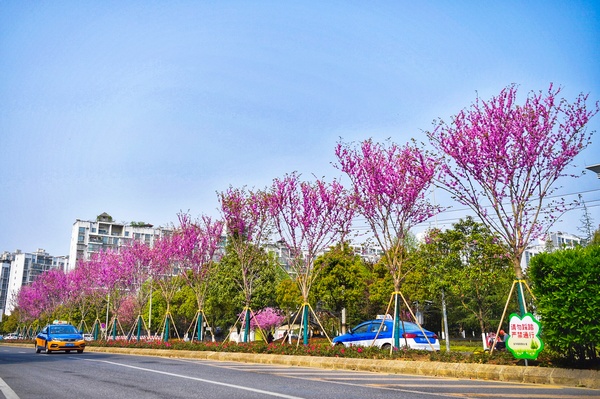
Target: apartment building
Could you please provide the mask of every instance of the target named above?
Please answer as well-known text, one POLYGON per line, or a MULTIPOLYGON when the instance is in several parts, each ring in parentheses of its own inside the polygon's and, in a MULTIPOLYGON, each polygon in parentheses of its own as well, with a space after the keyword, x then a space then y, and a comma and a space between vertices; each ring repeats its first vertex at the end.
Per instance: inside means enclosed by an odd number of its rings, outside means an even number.
POLYGON ((2 273, 0 277, 0 308, 3 314, 9 315, 14 307, 13 302, 22 286, 28 285, 35 281, 40 274, 52 269, 56 269, 65 270, 67 262, 67 257, 63 256, 56 257, 49 254, 43 249, 39 249, 32 253, 24 253, 19 250, 13 253, 4 252, 0 259, 2 267, 2 273))
POLYGON ((6 307, 8 292, 11 262, 12 262, 13 256, 10 252, 3 252, 0 256, 0 320, 1 322, 5 311, 6 307))
POLYGON ((532 258, 539 253, 550 252, 560 249, 569 248, 573 248, 582 244, 582 239, 575 235, 558 231, 556 232, 550 233, 544 237, 541 237, 527 248, 524 252, 521 261, 521 266, 524 271, 527 268, 532 258))
POLYGON ((74 223, 72 229, 69 257, 69 261, 67 271, 73 270, 76 266, 78 260, 83 259, 89 259, 93 253, 109 250, 118 251, 122 246, 126 245, 135 239, 143 242, 151 246, 153 246, 156 239, 171 231, 162 227, 154 228, 153 225, 141 222, 133 223, 115 222, 111 216, 105 212, 97 216, 96 220, 83 220, 77 219, 74 223))

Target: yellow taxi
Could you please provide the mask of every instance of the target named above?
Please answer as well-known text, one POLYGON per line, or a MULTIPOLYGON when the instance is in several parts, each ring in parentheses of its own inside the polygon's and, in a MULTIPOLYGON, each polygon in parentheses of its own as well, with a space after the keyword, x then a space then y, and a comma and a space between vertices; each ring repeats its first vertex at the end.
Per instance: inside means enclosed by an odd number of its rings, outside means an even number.
POLYGON ((86 343, 81 332, 72 325, 64 321, 55 320, 52 324, 46 325, 36 337, 35 344, 36 353, 40 353, 43 349, 47 355, 55 351, 64 351, 68 353, 75 350, 79 353, 81 353, 85 350, 86 343))

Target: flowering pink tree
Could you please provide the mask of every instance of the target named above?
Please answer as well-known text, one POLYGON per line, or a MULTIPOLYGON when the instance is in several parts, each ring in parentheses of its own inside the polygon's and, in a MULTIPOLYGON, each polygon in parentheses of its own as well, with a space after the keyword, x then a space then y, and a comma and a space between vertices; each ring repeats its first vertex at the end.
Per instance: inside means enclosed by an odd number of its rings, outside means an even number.
POLYGON ((338 143, 336 153, 339 163, 337 167, 348 175, 352 184, 353 198, 358 211, 365 219, 377 243, 383 249, 383 261, 392 275, 395 290, 394 345, 399 347, 399 324, 400 304, 399 297, 401 284, 407 272, 405 268, 405 260, 408 254, 407 247, 408 233, 412 227, 426 220, 438 212, 439 208, 429 203, 425 196, 434 178, 437 160, 423 153, 416 147, 409 145, 401 147, 393 143, 381 144, 366 140, 357 148, 353 145, 338 143))
POLYGON ((103 285, 101 281, 101 275, 103 258, 101 253, 95 253, 87 260, 82 259, 77 262, 76 268, 69 273, 74 275, 69 278, 74 290, 78 290, 75 300, 83 315, 85 308, 88 308, 95 313, 95 320, 93 328, 94 339, 98 339, 99 328, 100 324, 100 312, 107 306, 102 306, 108 302, 108 287, 103 285))
MULTIPOLYGON (((144 307, 152 294, 152 284, 150 280, 151 248, 141 240, 133 240, 126 246, 121 248, 120 254, 124 270, 128 272, 129 276, 128 283, 128 308, 137 315, 132 325, 132 332, 137 326, 137 340, 140 340, 142 326, 144 323, 141 314, 144 307)), ((147 331, 149 336, 151 331, 147 331)))
POLYGON ((82 259, 78 261, 75 269, 67 273, 67 295, 71 310, 77 310, 81 317, 79 325, 79 329, 83 329, 84 322, 86 315, 90 312, 92 303, 89 299, 94 294, 92 292, 96 285, 94 279, 95 271, 88 268, 89 262, 82 259))
POLYGON ((238 283, 242 289, 245 297, 245 313, 244 322, 245 326, 244 343, 248 340, 250 328, 250 307, 255 279, 259 278, 260 268, 257 261, 263 256, 261 246, 270 234, 270 221, 268 209, 268 194, 262 190, 251 191, 244 188, 236 189, 230 187, 227 191, 218 194, 227 233, 227 239, 228 243, 238 258, 240 269, 238 283))
MULTIPOLYGON (((522 105, 517 104, 517 86, 511 85, 502 90, 499 95, 485 101, 478 98, 470 108, 460 111, 449 124, 439 121, 428 137, 434 147, 444 158, 440 183, 456 200, 472 209, 486 226, 501 236, 508 245, 517 280, 521 280, 523 276, 520 264, 523 253, 531 239, 546 231, 556 220, 556 215, 563 213, 573 205, 566 204, 564 200, 550 197, 559 187, 554 186, 557 180, 564 176, 578 177, 565 172, 573 160, 590 142, 591 134, 586 131, 585 127, 591 117, 599 111, 598 103, 589 111, 586 106, 587 95, 580 94, 573 103, 558 98, 561 89, 550 86, 547 92, 530 92, 522 105)), ((523 301, 521 284, 519 300, 523 301)), ((520 310, 524 312, 523 303, 520 310)))
POLYGON ((67 311, 67 281, 65 273, 59 269, 52 269, 39 275, 34 282, 27 286, 23 286, 19 291, 16 296, 10 299, 17 312, 19 319, 18 324, 31 324, 35 320, 45 323, 55 317, 59 317, 67 311))
POLYGON ((309 306, 308 299, 311 287, 318 276, 318 269, 314 269, 314 261, 318 255, 338 241, 346 236, 349 230, 354 212, 349 196, 340 183, 334 180, 330 183, 318 180, 313 183, 301 181, 295 172, 280 179, 274 179, 270 194, 270 211, 281 240, 288 249, 292 258, 291 267, 292 272, 295 276, 303 298, 303 318, 304 344, 308 344, 308 326, 309 306))
MULTIPOLYGON (((279 325, 285 320, 285 316, 281 310, 269 307, 267 307, 260 310, 254 314, 250 321, 250 327, 256 331, 257 328, 261 330, 261 335, 265 331, 269 331, 275 327, 279 325)), ((242 317, 246 317, 245 313, 239 315, 242 317)), ((268 337, 265 335, 265 341, 268 341, 268 337)))
POLYGON ((255 313, 255 314, 251 321, 251 328, 255 328, 258 327, 265 330, 268 330, 281 324, 285 317, 281 310, 269 307, 262 309, 255 313))
POLYGON ((124 296, 119 311, 119 318, 121 322, 130 325, 134 324, 139 316, 138 304, 136 295, 132 293, 129 293, 124 296))
MULTIPOLYGON (((104 288, 108 294, 107 298, 112 313, 112 317, 110 323, 112 327, 112 333, 113 339, 116 338, 117 330, 119 323, 119 311, 130 285, 132 276, 130 271, 123 262, 121 256, 117 252, 111 251, 104 251, 97 254, 97 261, 100 267, 98 274, 98 285, 104 288)), ((107 326, 107 337, 108 331, 109 326, 107 326)))
POLYGON ((62 317, 66 311, 65 306, 67 299, 68 287, 66 274, 61 269, 51 269, 39 275, 37 279, 32 284, 32 288, 38 290, 42 293, 45 313, 49 319, 53 314, 57 317, 62 317))
POLYGON ((45 299, 42 290, 32 285, 22 286, 13 301, 14 308, 18 313, 18 324, 28 324, 32 323, 36 320, 40 320, 45 310, 43 304, 45 299))
POLYGON ((197 329, 197 336, 198 340, 203 340, 203 308, 210 277, 216 263, 221 256, 221 252, 218 251, 223 229, 223 222, 218 220, 214 221, 208 216, 203 216, 198 220, 193 222, 188 214, 178 214, 180 224, 179 257, 181 262, 183 278, 194 293, 197 301, 198 308, 195 321, 197 329))
POLYGON ((172 318, 170 311, 170 307, 174 296, 180 287, 180 281, 175 277, 179 275, 181 267, 179 255, 180 251, 179 247, 180 233, 175 227, 171 234, 167 234, 155 240, 154 245, 150 252, 150 274, 153 284, 157 285, 166 303, 166 309, 164 323, 164 328, 163 341, 168 341, 170 333, 170 321, 172 318))

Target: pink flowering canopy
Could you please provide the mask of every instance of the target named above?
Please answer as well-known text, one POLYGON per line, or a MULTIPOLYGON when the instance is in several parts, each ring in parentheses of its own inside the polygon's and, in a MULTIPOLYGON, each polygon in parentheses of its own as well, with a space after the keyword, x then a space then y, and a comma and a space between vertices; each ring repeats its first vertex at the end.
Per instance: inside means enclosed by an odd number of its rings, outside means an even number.
POLYGON ((15 301, 15 307, 19 308, 22 321, 26 322, 41 318, 49 319, 55 311, 67 303, 68 284, 66 275, 61 269, 52 269, 39 275, 36 280, 28 286, 23 286, 20 290, 16 297, 11 299, 15 301))
MULTIPOLYGON (((269 307, 264 308, 253 314, 250 322, 250 326, 253 330, 257 327, 264 330, 268 330, 281 324, 282 321, 285 320, 285 316, 281 310, 269 307)), ((242 318, 245 318, 248 313, 244 312, 238 315, 242 318)))
POLYGON ((260 245, 269 233, 269 221, 267 209, 265 205, 265 192, 260 190, 253 191, 242 188, 234 188, 230 187, 226 192, 219 193, 219 198, 222 212, 228 234, 233 237, 240 236, 245 241, 260 245))
POLYGON ((358 211, 366 220, 376 241, 384 252, 384 260, 392 275, 397 292, 405 273, 402 269, 403 259, 405 255, 405 238, 412 227, 428 219, 439 211, 439 207, 432 205, 425 196, 432 183, 438 163, 436 159, 424 153, 415 146, 407 145, 402 147, 390 142, 386 144, 376 143, 369 139, 359 145, 339 143, 336 147, 336 153, 339 163, 336 167, 347 174, 352 184, 353 199, 358 211))
POLYGON ((179 240, 179 257, 182 268, 181 272, 184 279, 190 287, 194 291, 198 305, 198 310, 202 309, 208 282, 212 268, 222 255, 218 250, 223 229, 223 222, 219 220, 213 220, 207 216, 203 216, 193 223, 189 215, 185 214, 178 215, 180 223, 179 240))
POLYGON ((139 240, 133 240, 125 246, 121 248, 120 252, 121 262, 124 270, 129 274, 129 278, 127 282, 128 287, 127 289, 131 295, 130 302, 133 301, 135 311, 139 314, 149 299, 152 292, 149 286, 150 275, 151 251, 150 246, 139 240))
POLYGON ((330 183, 318 180, 313 183, 300 180, 298 173, 292 173, 281 179, 274 179, 270 194, 270 212, 282 242, 287 246, 293 259, 291 267, 297 276, 301 291, 305 302, 307 302, 310 288, 317 275, 313 267, 313 263, 318 254, 342 239, 347 235, 353 218, 354 210, 348 194, 341 184, 334 180, 330 183))
POLYGON ((166 314, 170 313, 170 307, 173 297, 178 289, 178 280, 172 277, 179 275, 181 266, 180 259, 180 239, 179 232, 175 228, 172 234, 165 235, 155 240, 154 245, 150 250, 149 259, 149 270, 153 283, 157 285, 167 305, 166 314))
POLYGON ((43 291, 31 285, 28 286, 22 286, 17 295, 14 299, 15 307, 19 309, 20 322, 28 323, 41 318, 44 312, 48 311, 48 307, 44 306, 46 299, 43 291))
POLYGON ((271 222, 268 210, 268 194, 261 190, 248 190, 244 188, 230 188, 226 191, 218 194, 226 230, 228 243, 236 254, 240 263, 241 279, 237 281, 244 293, 247 308, 251 301, 254 281, 258 278, 259 269, 254 264, 261 254, 260 249, 265 240, 267 240, 271 232, 271 222))
POLYGON ((546 93, 531 91, 521 106, 517 101, 517 85, 512 85, 505 88, 496 96, 487 101, 477 98, 470 108, 460 111, 449 124, 439 120, 432 132, 427 133, 433 146, 444 158, 440 183, 457 201, 470 207, 490 229, 501 235, 509 247, 517 277, 522 278, 520 263, 521 256, 531 239, 538 236, 555 222, 557 215, 563 213, 573 205, 566 204, 564 200, 548 198, 559 188, 554 185, 559 178, 567 176, 576 177, 565 172, 573 160, 590 142, 591 134, 584 129, 590 118, 599 111, 598 103, 589 111, 586 106, 588 95, 581 94, 571 103, 557 97, 562 90, 551 85, 546 93))

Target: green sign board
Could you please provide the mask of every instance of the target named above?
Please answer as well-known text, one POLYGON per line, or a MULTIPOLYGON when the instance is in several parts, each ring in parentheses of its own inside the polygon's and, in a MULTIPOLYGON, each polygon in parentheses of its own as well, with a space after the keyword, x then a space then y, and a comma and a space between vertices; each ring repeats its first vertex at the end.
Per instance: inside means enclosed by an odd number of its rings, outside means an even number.
POLYGON ((541 331, 541 324, 531 313, 525 313, 523 317, 513 313, 509 318, 509 336, 506 342, 506 347, 513 355, 516 359, 528 359, 535 360, 544 347, 544 343, 539 336, 541 331))

